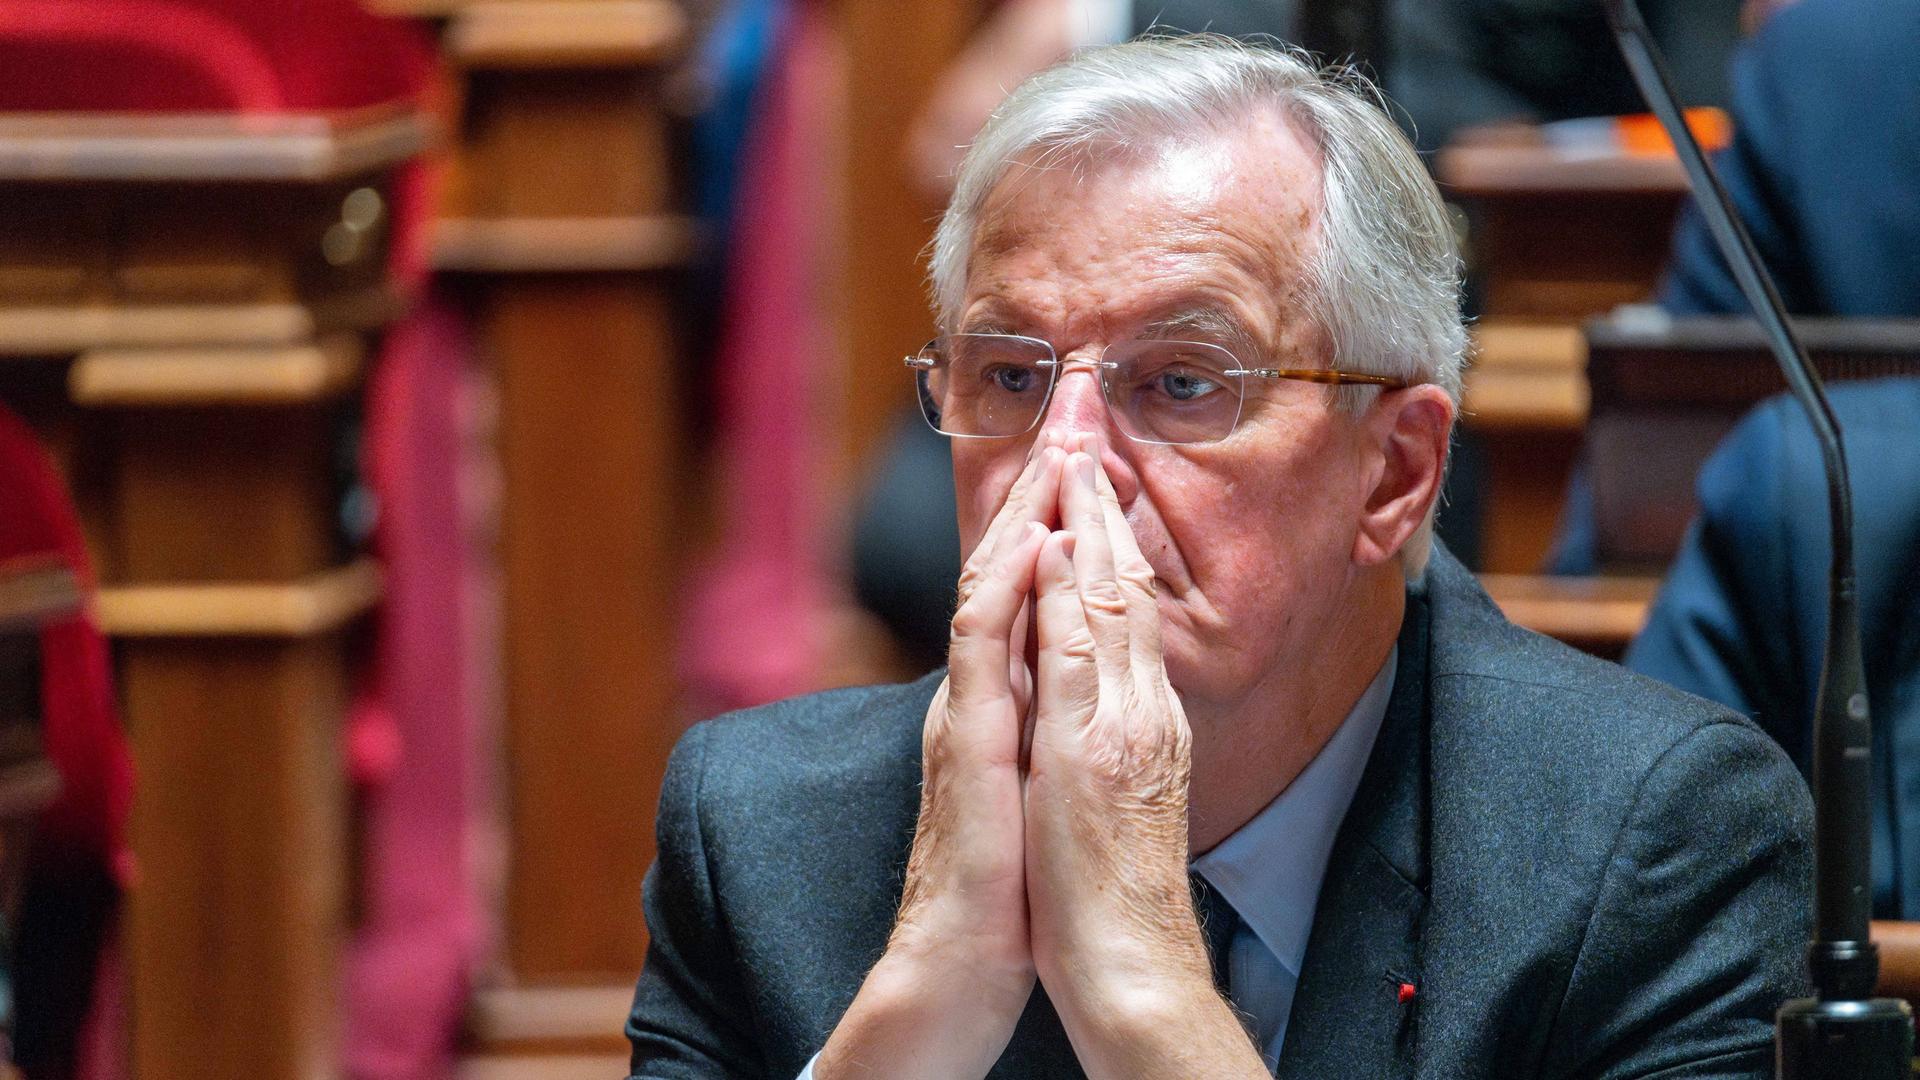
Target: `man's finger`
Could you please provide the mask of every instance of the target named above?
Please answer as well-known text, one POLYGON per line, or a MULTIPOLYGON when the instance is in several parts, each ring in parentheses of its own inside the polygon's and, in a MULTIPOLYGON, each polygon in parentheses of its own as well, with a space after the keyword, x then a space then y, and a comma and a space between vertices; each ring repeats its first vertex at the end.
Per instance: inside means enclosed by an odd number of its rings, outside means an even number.
POLYGON ((1080 539, 1070 532, 1054 532, 1042 544, 1036 564, 1034 615, 1037 628, 1038 650, 1036 680, 1036 741, 1061 724, 1082 725, 1091 717, 1099 699, 1100 679, 1094 656, 1095 648, 1077 583, 1074 553, 1080 539))
POLYGON ((1084 611, 1084 619, 1094 643, 1095 657, 1101 675, 1110 681, 1122 677, 1131 666, 1127 607, 1129 599, 1116 578, 1109 529, 1096 489, 1097 462, 1089 452, 1076 452, 1069 457, 1063 478, 1061 502, 1063 523, 1074 535, 1073 570, 1084 611))
POLYGON ((1025 704, 1031 700, 1032 686, 1032 673, 1027 664, 1026 647, 1031 632, 1032 598, 1030 593, 1023 599, 1008 636, 1008 677, 1016 702, 1024 710, 1025 704))
POLYGON ((1028 522, 1008 551, 979 574, 967 600, 957 610, 951 625, 948 675, 954 700, 971 702, 999 696, 1014 697, 1009 672, 1012 633, 1021 609, 1033 588, 1037 556, 1049 530, 1037 522, 1028 522))
POLYGON ((1049 432, 1035 446, 1028 460, 967 561, 971 564, 978 560, 983 562, 995 557, 997 544, 1009 534, 1018 534, 1024 521, 1030 519, 1034 508, 1051 509, 1051 502, 1046 496, 1054 484, 1049 481, 1049 474, 1056 470, 1065 453, 1058 447, 1059 435, 1049 432))
POLYGON ((1059 474, 1065 454, 1054 444, 1056 439, 1049 434, 1046 444, 1038 449, 1010 490, 1008 496, 963 566, 957 585, 958 605, 964 607, 978 581, 994 563, 1022 541, 1025 524, 1037 521, 1045 526, 1058 500, 1059 474))
POLYGON ((1096 490, 1102 507, 1116 578, 1126 599, 1130 634, 1129 641, 1135 665, 1146 664, 1157 667, 1163 664, 1160 642, 1160 619, 1156 601, 1158 589, 1152 567, 1140 549, 1135 535, 1120 504, 1110 478, 1102 468, 1096 471, 1096 490))

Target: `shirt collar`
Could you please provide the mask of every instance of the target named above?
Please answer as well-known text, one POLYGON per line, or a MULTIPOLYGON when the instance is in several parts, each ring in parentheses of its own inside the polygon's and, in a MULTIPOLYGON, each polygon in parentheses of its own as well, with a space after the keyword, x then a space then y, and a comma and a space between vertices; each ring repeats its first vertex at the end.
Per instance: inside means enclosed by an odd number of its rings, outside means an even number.
POLYGON ((1193 863, 1193 867, 1231 904, 1240 919, 1295 978, 1300 974, 1320 887, 1335 837, 1357 789, 1390 700, 1399 653, 1397 644, 1341 725, 1304 770, 1265 809, 1193 863))

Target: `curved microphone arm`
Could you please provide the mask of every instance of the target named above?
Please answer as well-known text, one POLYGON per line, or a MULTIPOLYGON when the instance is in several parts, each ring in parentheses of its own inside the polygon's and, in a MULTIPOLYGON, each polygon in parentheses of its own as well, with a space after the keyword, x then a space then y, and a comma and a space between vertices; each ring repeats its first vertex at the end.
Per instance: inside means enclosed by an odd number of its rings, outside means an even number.
POLYGON ((1672 92, 1670 79, 1633 0, 1607 0, 1606 4, 1623 56, 1640 90, 1670 136, 1687 173, 1700 213, 1761 326, 1786 380, 1812 424, 1827 476, 1832 545, 1827 642, 1820 676, 1813 770, 1817 812, 1817 859, 1814 976, 1822 997, 1854 999, 1869 997, 1877 977, 1878 958, 1870 942, 1870 727, 1862 666, 1853 557, 1851 496, 1846 460, 1837 425, 1815 367, 1793 331, 1776 288, 1718 178, 1687 125, 1672 92))
POLYGON ((1827 630, 1814 723, 1813 789, 1816 814, 1815 932, 1808 955, 1816 997, 1784 1002, 1776 1016, 1776 1076, 1786 1080, 1909 1080, 1914 1034, 1912 1012, 1904 1001, 1871 998, 1878 976, 1878 955, 1871 938, 1871 725, 1863 669, 1853 560, 1851 490, 1839 430, 1816 369, 1792 329, 1781 299, 1721 183, 1686 124, 1663 62, 1633 0, 1603 0, 1622 54, 1640 90, 1671 139, 1688 176, 1699 211, 1762 328, 1782 372, 1813 427, 1826 472, 1832 545, 1827 630))

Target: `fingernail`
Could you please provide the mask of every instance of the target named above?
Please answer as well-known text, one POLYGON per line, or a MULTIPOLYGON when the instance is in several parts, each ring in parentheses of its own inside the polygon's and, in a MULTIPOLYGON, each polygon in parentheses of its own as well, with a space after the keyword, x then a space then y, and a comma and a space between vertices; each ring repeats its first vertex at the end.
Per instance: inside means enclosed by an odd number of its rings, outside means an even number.
POLYGON ((1070 559, 1073 555, 1076 543, 1076 537, 1071 531, 1062 531, 1060 534, 1062 538, 1061 547, 1063 554, 1070 559))
POLYGON ((1076 470, 1082 482, 1093 487, 1095 473, 1093 459, 1087 455, 1083 453, 1077 455, 1076 470))

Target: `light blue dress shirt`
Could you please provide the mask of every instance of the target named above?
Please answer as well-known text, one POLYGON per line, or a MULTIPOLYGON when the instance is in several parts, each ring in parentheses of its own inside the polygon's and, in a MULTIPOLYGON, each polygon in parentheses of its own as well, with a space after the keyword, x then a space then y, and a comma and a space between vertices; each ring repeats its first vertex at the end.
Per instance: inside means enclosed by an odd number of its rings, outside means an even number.
POLYGON ((1261 812, 1193 863, 1193 867, 1234 909, 1240 918, 1229 947, 1229 974, 1234 1004, 1245 1017, 1270 1072, 1276 1068, 1307 946, 1321 885, 1335 837, 1358 788, 1391 696, 1397 658, 1397 645, 1337 731, 1297 778, 1261 812))
MULTIPOLYGON (((1234 909, 1240 918, 1228 950, 1233 1003, 1244 1016, 1270 1072, 1277 1067, 1326 867, 1337 832, 1356 793, 1391 697, 1397 663, 1397 645, 1344 721, 1314 759, 1271 804, 1191 865, 1234 909)), ((814 1080, 811 1061, 797 1080, 814 1080)))

